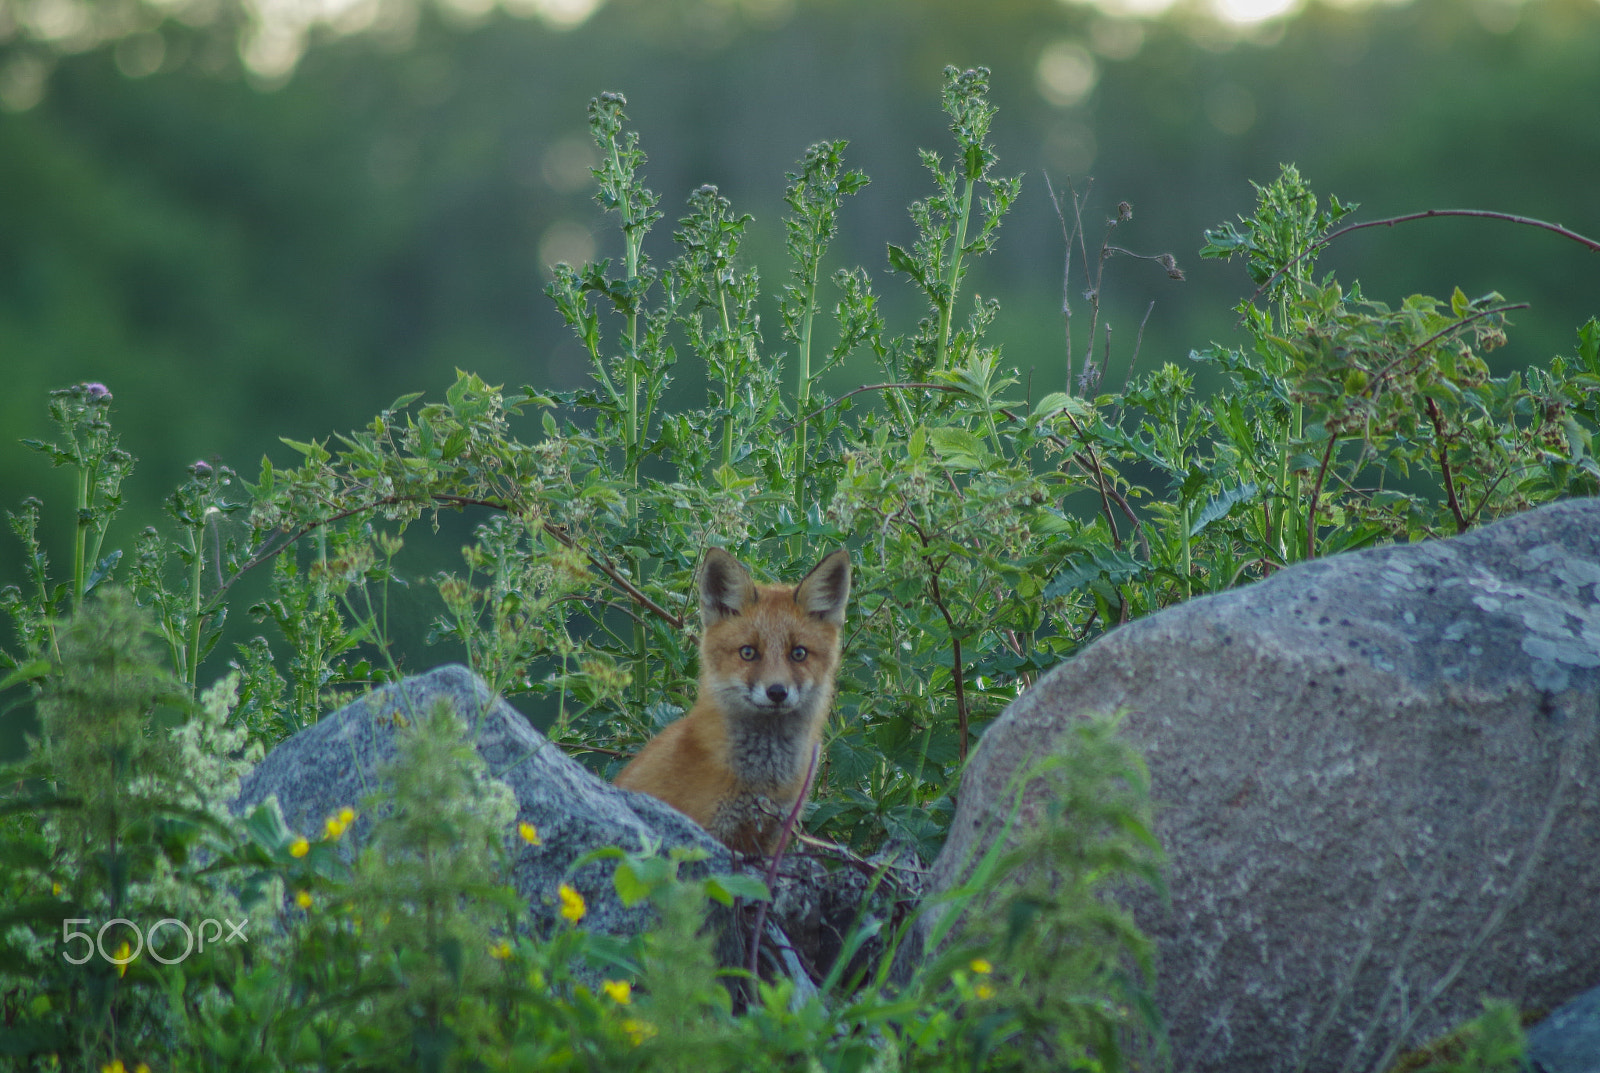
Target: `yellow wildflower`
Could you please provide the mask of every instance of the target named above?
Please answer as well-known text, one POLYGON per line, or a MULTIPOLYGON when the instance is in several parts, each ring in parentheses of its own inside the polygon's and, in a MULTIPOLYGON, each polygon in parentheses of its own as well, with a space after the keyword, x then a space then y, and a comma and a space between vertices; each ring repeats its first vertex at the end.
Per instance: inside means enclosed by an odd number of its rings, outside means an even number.
POLYGON ((302 910, 309 910, 313 904, 313 898, 309 891, 301 890, 296 895, 295 902, 302 910))
POLYGON ((559 886, 558 892, 561 903, 560 915, 571 923, 575 924, 579 922, 585 914, 586 908, 582 895, 570 885, 564 883, 559 886))
POLYGON ((125 975, 131 952, 131 948, 128 942, 123 941, 117 948, 111 960, 117 964, 117 970, 119 978, 125 975))
POLYGON ((339 810, 337 814, 328 818, 325 823, 324 834, 324 840, 337 840, 355 820, 357 814, 351 807, 344 807, 339 810))
POLYGON ((626 981, 615 981, 607 980, 602 983, 602 990, 615 1002, 620 1005, 628 1005, 631 1001, 631 984, 626 981))
POLYGON ((634 1046, 639 1046, 645 1039, 655 1035, 657 1030, 652 1024, 636 1019, 630 1018, 621 1022, 621 1028, 634 1046))
POLYGON ((149 1066, 145 1063, 141 1062, 136 1065, 134 1073, 150 1073, 149 1066))
POLYGON ((974 993, 977 999, 982 1000, 987 1000, 993 998, 995 993, 994 989, 988 983, 978 983, 974 989, 974 993))
POLYGON ((291 855, 296 858, 302 858, 306 856, 309 851, 310 845, 308 841, 302 837, 298 837, 291 843, 289 851, 291 855))
POLYGON ((518 825, 518 831, 521 838, 528 844, 536 846, 542 844, 539 837, 536 827, 532 824, 527 822, 523 822, 518 825))
POLYGON ((497 960, 506 960, 510 958, 512 953, 512 948, 508 941, 502 940, 490 948, 490 956, 497 960))
POLYGON ((973 973, 981 975, 987 975, 993 972, 992 964, 984 958, 976 958, 969 962, 969 967, 973 973))
POLYGON ((126 1069, 122 1061, 119 1059, 110 1063, 101 1065, 101 1073, 126 1073, 126 1069))

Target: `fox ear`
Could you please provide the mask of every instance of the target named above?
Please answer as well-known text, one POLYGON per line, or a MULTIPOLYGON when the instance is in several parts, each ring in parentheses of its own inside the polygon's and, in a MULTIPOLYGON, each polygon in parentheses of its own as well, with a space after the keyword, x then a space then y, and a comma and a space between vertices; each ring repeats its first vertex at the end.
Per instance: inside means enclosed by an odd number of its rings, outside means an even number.
POLYGON ((851 564, 848 550, 840 549, 825 557, 800 583, 795 591, 795 600, 802 610, 835 626, 843 626, 851 582, 851 564))
POLYGON ((756 599, 756 589, 748 570, 731 555, 720 548, 710 548, 707 553, 700 574, 699 583, 703 624, 708 627, 726 618, 739 614, 756 599))

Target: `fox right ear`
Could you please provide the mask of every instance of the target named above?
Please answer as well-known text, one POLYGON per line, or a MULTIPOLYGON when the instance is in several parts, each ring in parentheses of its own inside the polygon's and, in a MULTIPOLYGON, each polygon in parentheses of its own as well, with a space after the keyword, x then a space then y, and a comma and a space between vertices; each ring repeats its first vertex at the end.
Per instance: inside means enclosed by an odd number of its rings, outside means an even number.
POLYGON ((703 624, 708 627, 726 618, 739 614, 757 598, 756 588, 748 570, 730 554, 719 548, 710 548, 701 569, 699 583, 703 624))

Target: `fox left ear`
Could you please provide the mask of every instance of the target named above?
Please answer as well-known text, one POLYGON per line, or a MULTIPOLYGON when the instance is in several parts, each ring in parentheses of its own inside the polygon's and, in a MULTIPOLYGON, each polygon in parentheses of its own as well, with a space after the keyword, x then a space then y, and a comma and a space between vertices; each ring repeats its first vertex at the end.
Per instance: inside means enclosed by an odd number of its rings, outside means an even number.
POLYGON ((795 600, 802 610, 835 626, 843 626, 851 582, 851 564, 847 549, 840 549, 826 556, 797 586, 795 600))
POLYGON ((700 572, 699 582, 703 624, 708 627, 729 617, 738 615, 757 600, 757 590, 748 570, 733 556, 722 549, 713 547, 708 550, 700 572))

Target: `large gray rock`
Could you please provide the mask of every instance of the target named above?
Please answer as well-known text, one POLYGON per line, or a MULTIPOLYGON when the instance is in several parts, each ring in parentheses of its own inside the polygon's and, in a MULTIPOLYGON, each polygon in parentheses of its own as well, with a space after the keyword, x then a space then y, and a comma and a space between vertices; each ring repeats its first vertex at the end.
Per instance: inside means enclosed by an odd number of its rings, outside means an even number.
POLYGON ((1570 1001, 1527 1032, 1527 1060, 1532 1073, 1600 1073, 1600 986, 1570 1001))
MULTIPOLYGON (((507 828, 507 844, 513 856, 510 879, 527 906, 532 927, 545 933, 559 925, 558 886, 570 882, 587 903, 582 927, 615 935, 633 934, 653 922, 647 907, 624 908, 614 890, 614 862, 592 862, 572 872, 574 861, 593 850, 616 846, 632 852, 655 844, 663 855, 678 846, 707 852, 701 871, 764 873, 764 862, 734 862, 729 851, 686 816, 653 797, 617 788, 593 775, 542 736, 516 710, 465 667, 452 665, 373 691, 278 745, 243 781, 232 809, 239 814, 274 796, 290 829, 314 839, 327 818, 347 806, 359 808, 370 795, 393 792, 382 784, 378 772, 396 753, 397 716, 413 720, 441 698, 464 718, 491 775, 507 784, 517 803, 516 823, 533 823, 541 844, 528 845, 507 828)), ((845 868, 830 872, 814 861, 791 860, 776 884, 776 900, 765 930, 763 969, 787 975, 799 985, 798 994, 810 993, 809 975, 825 975, 860 910, 866 885, 859 874, 845 868)), ((745 966, 750 912, 741 923, 719 910, 718 955, 726 966, 745 966)), ((341 842, 347 851, 366 842, 372 818, 363 813, 341 842)))
MULTIPOLYGON (((492 775, 508 784, 518 803, 517 821, 535 824, 541 845, 531 846, 507 832, 514 855, 510 880, 527 903, 534 926, 547 929, 558 924, 557 886, 568 881, 584 896, 587 909, 584 926, 611 934, 629 934, 647 923, 646 909, 624 909, 611 883, 612 866, 594 863, 569 874, 572 864, 586 852, 611 845, 638 851, 648 839, 663 842, 663 852, 674 846, 698 847, 711 855, 708 862, 717 872, 731 870, 729 852, 689 819, 656 799, 616 788, 595 777, 538 733, 518 711, 493 693, 465 667, 452 665, 371 692, 280 744, 243 780, 233 810, 240 813, 275 795, 289 827, 314 839, 328 816, 347 806, 359 807, 372 791, 380 790, 376 770, 396 754, 397 714, 413 719, 442 697, 472 726, 477 747, 492 775)), ((370 829, 370 816, 362 815, 345 839, 361 845, 370 829)))
POLYGON ((1125 733, 1147 756, 1157 808, 1157 832, 1169 857, 1170 909, 1146 892, 1129 892, 1127 904, 1158 943, 1158 1002, 1168 1021, 1176 1069, 1204 1071, 1371 1071, 1480 1012, 1483 996, 1503 997, 1527 1008, 1554 1008, 1600 978, 1600 500, 1557 503, 1450 540, 1358 552, 1293 567, 1253 586, 1197 600, 1118 629, 1042 680, 989 727, 965 774, 950 838, 933 871, 933 889, 947 889, 991 836, 1008 780, 1053 746, 1065 727, 1085 713, 1126 709, 1125 733))

